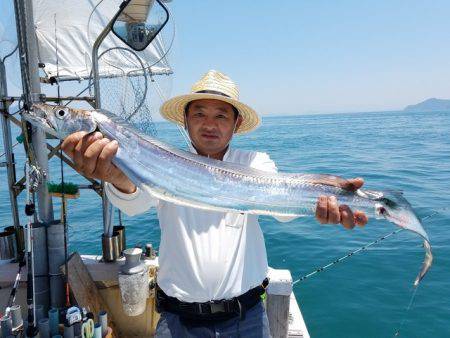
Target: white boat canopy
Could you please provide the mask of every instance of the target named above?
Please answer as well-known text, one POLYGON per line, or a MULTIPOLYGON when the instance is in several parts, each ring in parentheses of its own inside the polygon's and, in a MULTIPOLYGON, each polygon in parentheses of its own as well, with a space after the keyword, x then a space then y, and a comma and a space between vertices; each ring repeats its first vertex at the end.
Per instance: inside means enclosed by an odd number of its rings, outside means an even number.
POLYGON ((118 20, 122 21, 133 22, 145 22, 149 11, 150 11, 155 0, 136 0, 130 3, 124 10, 118 18, 118 20))
MULTIPOLYGON (((92 47, 97 37, 116 13, 122 0, 33 0, 33 11, 38 47, 39 61, 45 65, 44 71, 47 77, 58 77, 61 81, 68 80, 82 80, 90 77, 92 60, 92 47)), ((109 52, 100 59, 100 77, 110 77, 119 76, 131 72, 142 71, 142 64, 136 61, 135 55, 138 55, 145 68, 153 74, 168 74, 173 73, 165 57, 166 49, 160 33, 151 44, 143 52, 109 52)), ((105 51, 119 47, 130 49, 111 32, 104 40, 99 51, 99 56, 105 51)))

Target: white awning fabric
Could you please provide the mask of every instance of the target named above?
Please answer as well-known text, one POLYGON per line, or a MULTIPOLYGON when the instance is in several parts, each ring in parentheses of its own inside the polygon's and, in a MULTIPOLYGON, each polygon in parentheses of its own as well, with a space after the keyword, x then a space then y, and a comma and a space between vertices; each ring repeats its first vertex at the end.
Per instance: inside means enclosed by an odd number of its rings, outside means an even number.
MULTIPOLYGON (((79 80, 89 78, 91 71, 92 59, 91 55, 93 45, 97 37, 117 11, 122 0, 33 0, 33 10, 38 46, 39 61, 45 64, 44 70, 48 77, 57 77, 61 80, 79 80)), ((135 55, 131 53, 109 52, 100 59, 100 77, 110 77, 134 71, 142 70, 140 63, 136 62, 135 55)), ((142 52, 136 52, 146 68, 150 66, 153 74, 171 74, 171 69, 166 58, 161 58, 166 53, 164 42, 159 34, 152 43, 142 52)), ((111 32, 104 40, 99 51, 99 55, 106 50, 117 47, 128 47, 111 32)))
POLYGON ((129 4, 118 18, 118 20, 128 22, 145 22, 148 14, 152 7, 155 0, 135 0, 129 4))

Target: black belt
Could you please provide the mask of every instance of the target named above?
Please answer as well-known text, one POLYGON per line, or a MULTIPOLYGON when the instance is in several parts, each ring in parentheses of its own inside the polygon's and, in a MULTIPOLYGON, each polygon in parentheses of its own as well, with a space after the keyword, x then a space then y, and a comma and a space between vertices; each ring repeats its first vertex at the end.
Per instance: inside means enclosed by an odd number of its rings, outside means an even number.
POLYGON ((238 316, 243 319, 246 311, 256 305, 261 299, 270 281, 266 278, 260 285, 239 296, 230 299, 222 300, 217 300, 201 303, 195 302, 191 303, 181 301, 176 298, 167 295, 157 286, 156 292, 157 312, 165 311, 177 314, 183 319, 189 321, 191 324, 196 321, 217 321, 229 319, 238 316))

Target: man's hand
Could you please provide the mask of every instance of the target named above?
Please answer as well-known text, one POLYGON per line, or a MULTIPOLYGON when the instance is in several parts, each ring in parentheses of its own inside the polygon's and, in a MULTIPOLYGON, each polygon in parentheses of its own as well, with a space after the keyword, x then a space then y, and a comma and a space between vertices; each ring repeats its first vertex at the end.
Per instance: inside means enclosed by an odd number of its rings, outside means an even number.
MULTIPOLYGON (((316 208, 316 219, 322 224, 330 223, 335 224, 341 223, 346 229, 353 229, 356 225, 363 226, 367 223, 368 219, 364 212, 358 210, 353 212, 347 205, 338 205, 337 200, 335 196, 319 196, 316 208)), ((364 183, 363 178, 355 178, 347 181, 340 187, 346 190, 355 191, 361 187, 364 183)))
POLYGON ((118 145, 117 141, 112 141, 106 138, 99 132, 88 134, 85 132, 77 132, 68 136, 62 144, 61 148, 73 161, 75 165, 75 169, 80 173, 87 177, 102 180, 111 183, 124 193, 133 193, 136 189, 135 185, 126 177, 124 173, 111 162, 118 149, 118 145))

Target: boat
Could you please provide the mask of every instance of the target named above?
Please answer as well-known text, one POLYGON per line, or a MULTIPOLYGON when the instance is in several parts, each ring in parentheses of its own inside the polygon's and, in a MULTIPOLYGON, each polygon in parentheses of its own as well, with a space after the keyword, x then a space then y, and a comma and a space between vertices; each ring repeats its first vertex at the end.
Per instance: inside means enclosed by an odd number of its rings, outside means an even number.
MULTIPOLYGON (((49 337, 58 333, 76 337, 85 329, 104 337, 153 337, 159 316, 155 306, 155 283, 158 272, 158 258, 151 246, 146 246, 143 250, 127 249, 125 237, 126 226, 113 227, 112 218, 113 208, 105 196, 102 183, 86 177, 88 184, 83 187, 97 192, 103 212, 103 236, 97 240, 102 247, 102 255, 92 255, 88 253, 68 252, 67 223, 66 213, 67 199, 80 197, 78 191, 71 193, 62 181, 59 188, 51 189, 47 159, 55 156, 72 168, 73 162, 61 152, 50 136, 26 123, 12 108, 16 106, 20 113, 36 102, 56 103, 98 108, 121 107, 120 116, 143 128, 144 132, 152 132, 149 92, 162 95, 157 78, 171 77, 173 71, 167 58, 173 39, 168 43, 163 38, 165 26, 172 21, 168 1, 158 0, 64 0, 64 6, 52 0, 11 0, 16 20, 17 44, 0 62, 0 104, 3 142, 5 150, 2 166, 6 167, 13 225, 0 231, 0 294, 1 332, 5 337, 12 333, 17 337, 49 337), (145 270, 145 281, 149 286, 142 313, 130 315, 123 293, 126 286, 123 271, 127 266, 129 271, 138 266, 145 270), (19 54, 23 92, 20 96, 8 96, 7 75, 11 70, 5 68, 5 60, 15 54, 19 54), (26 173, 21 175, 24 163, 15 163, 11 129, 12 123, 22 130, 22 143, 27 154, 26 173), (28 203, 25 212, 29 223, 21 225, 17 199, 20 194, 26 194, 28 203), (53 204, 54 198, 62 198, 62 218, 56 219, 53 204), (58 96, 49 94, 55 84, 58 89, 58 96), (82 88, 69 95, 60 95, 76 88, 82 88), (128 265, 137 257, 136 265, 128 265)), ((298 303, 292 290, 292 278, 289 270, 269 269, 270 283, 265 301, 271 333, 275 337, 310 337, 298 303)))

